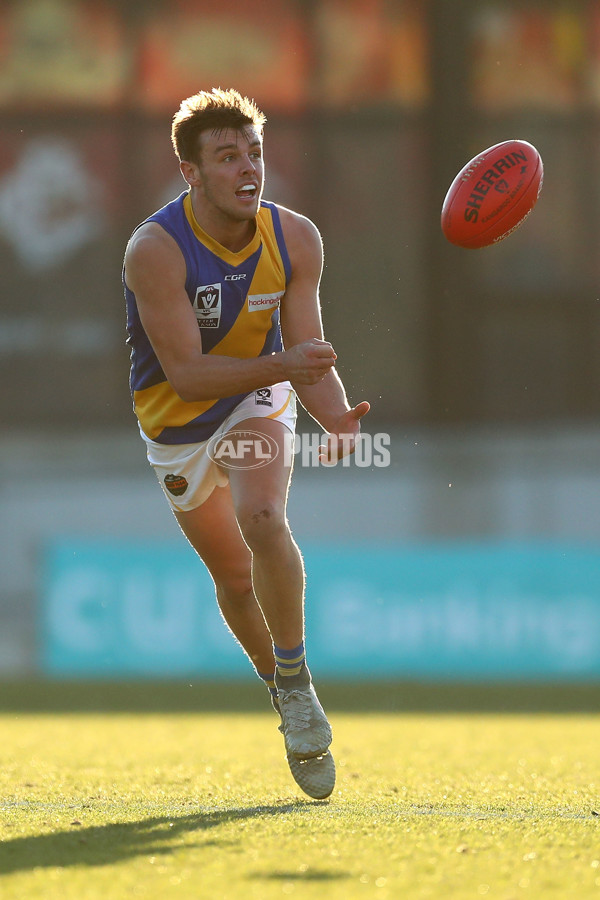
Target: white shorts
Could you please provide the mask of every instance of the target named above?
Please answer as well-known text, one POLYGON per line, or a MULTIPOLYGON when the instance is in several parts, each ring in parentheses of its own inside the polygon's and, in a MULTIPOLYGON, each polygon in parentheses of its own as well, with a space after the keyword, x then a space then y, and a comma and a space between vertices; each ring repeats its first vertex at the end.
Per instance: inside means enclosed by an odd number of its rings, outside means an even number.
POLYGON ((216 464, 207 452, 207 446, 241 422, 250 418, 263 417, 282 422, 294 436, 296 423, 296 395, 290 383, 286 381, 252 392, 240 402, 207 441, 183 444, 163 444, 150 440, 140 428, 140 433, 146 444, 148 460, 153 468, 170 506, 176 511, 190 511, 206 501, 215 487, 228 485, 228 469, 216 464))

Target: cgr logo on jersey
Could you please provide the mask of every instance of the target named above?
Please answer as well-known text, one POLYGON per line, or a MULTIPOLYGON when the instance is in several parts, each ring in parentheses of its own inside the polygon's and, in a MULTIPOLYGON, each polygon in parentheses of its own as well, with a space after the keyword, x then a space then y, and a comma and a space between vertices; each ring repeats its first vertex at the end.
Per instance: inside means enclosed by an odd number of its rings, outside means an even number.
POLYGON ((198 286, 193 304, 198 324, 200 328, 218 328, 220 323, 221 311, 221 284, 217 283, 212 285, 198 286))

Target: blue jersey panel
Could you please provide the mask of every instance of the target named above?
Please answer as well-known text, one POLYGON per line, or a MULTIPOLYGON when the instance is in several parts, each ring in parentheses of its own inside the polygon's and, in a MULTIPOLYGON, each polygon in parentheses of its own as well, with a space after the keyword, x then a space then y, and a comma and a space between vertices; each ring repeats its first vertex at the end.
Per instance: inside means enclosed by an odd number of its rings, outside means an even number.
MULTIPOLYGON (((183 255, 186 267, 185 289, 195 313, 201 335, 202 352, 244 358, 270 354, 282 350, 279 314, 279 306, 292 272, 277 207, 263 201, 256 217, 257 228, 254 238, 244 250, 234 253, 221 246, 202 230, 195 219, 189 193, 185 192, 146 220, 157 223, 175 240, 183 255)), ((171 444, 206 440, 246 394, 188 404, 181 400, 170 387, 140 320, 136 299, 124 280, 127 314, 128 342, 131 354, 130 385, 134 400, 134 406, 144 433, 154 441, 171 444)))

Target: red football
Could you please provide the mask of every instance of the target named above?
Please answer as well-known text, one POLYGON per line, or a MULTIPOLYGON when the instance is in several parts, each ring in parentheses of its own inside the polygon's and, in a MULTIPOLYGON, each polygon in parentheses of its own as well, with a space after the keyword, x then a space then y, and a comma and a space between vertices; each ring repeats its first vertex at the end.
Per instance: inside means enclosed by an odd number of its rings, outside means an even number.
POLYGON ((457 174, 448 191, 442 209, 441 224, 444 235, 451 243, 466 248, 481 248, 501 241, 516 229, 530 213, 536 202, 542 187, 543 177, 543 163, 536 148, 524 140, 508 140, 495 145, 475 157, 457 174))

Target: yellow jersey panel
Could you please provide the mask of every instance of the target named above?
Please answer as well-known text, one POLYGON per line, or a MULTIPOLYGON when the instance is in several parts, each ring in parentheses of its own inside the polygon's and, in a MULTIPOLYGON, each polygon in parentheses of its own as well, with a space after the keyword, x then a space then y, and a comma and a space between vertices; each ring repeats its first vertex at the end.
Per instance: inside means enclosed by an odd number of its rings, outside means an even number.
MULTIPOLYGON (((255 235, 246 247, 235 253, 222 246, 201 229, 194 217, 190 195, 186 192, 147 220, 157 222, 175 239, 183 254, 187 268, 186 289, 201 333, 203 353, 241 358, 252 358, 280 351, 282 347, 279 319, 280 303, 291 275, 291 268, 276 205, 263 201, 257 213, 255 235)), ((135 411, 143 431, 149 438, 160 443, 189 443, 206 440, 246 394, 192 403, 184 402, 170 386, 141 324, 134 295, 125 284, 128 315, 128 342, 131 348, 131 387, 135 411)))

